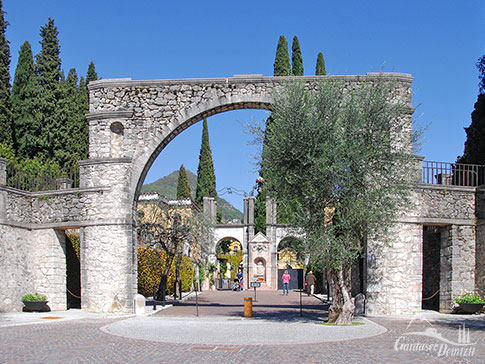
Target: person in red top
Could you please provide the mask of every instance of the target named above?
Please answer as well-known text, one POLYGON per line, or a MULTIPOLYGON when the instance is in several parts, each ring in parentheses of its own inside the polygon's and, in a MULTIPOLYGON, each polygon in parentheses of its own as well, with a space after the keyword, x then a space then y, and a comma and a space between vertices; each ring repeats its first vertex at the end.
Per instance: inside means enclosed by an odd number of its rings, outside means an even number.
POLYGON ((291 279, 290 275, 289 275, 287 270, 286 269, 282 277, 283 287, 283 294, 284 296, 286 291, 286 295, 288 295, 289 289, 289 283, 291 279))

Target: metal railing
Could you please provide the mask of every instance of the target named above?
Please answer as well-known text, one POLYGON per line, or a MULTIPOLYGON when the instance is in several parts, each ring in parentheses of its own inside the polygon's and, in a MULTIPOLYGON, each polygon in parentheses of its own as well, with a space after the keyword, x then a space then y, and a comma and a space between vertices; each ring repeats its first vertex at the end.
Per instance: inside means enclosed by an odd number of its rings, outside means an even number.
POLYGON ((79 167, 74 167, 50 170, 30 171, 24 171, 18 170, 11 166, 7 166, 6 173, 6 185, 10 187, 25 191, 33 192, 53 190, 79 187, 79 167))
POLYGON ((426 184, 441 185, 447 185, 471 187, 476 187, 485 184, 485 166, 480 165, 452 163, 428 161, 424 161, 422 171, 422 183, 426 184))

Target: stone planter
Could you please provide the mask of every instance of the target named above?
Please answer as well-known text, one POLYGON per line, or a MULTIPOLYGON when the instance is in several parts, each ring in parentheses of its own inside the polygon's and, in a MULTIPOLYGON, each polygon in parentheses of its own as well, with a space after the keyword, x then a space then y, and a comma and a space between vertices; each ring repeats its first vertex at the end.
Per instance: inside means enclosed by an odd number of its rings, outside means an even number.
POLYGON ((23 310, 25 312, 49 312, 50 310, 49 306, 47 304, 48 301, 23 301, 24 306, 25 306, 23 310))
POLYGON ((485 303, 459 303, 457 307, 457 313, 472 314, 478 313, 484 307, 485 303))

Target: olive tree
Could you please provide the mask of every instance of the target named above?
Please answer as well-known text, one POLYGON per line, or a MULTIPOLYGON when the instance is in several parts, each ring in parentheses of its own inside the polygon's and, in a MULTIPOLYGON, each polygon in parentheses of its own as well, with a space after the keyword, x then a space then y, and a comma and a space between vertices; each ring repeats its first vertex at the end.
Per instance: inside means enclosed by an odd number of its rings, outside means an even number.
POLYGON ((168 277, 172 264, 175 264, 176 276, 176 281, 180 280, 179 273, 179 268, 181 261, 182 255, 190 255, 196 265, 204 261, 208 254, 209 248, 213 240, 213 225, 206 215, 195 210, 188 206, 184 205, 179 201, 169 201, 162 199, 157 199, 139 206, 138 211, 138 234, 143 244, 149 248, 158 249, 165 253, 164 260, 160 274, 160 279, 157 292, 157 297, 164 299, 166 286, 168 277))
MULTIPOLYGON (((289 224, 303 232, 305 237, 305 254, 309 255, 312 262, 326 267, 336 293, 329 314, 329 321, 347 325, 352 321, 354 308, 346 275, 351 265, 363 252, 366 236, 385 233, 399 212, 408 207, 411 182, 409 176, 413 175, 414 161, 412 154, 413 135, 408 101, 398 91, 397 82, 387 76, 379 75, 370 80, 351 86, 332 79, 323 80, 316 89, 309 91, 302 83, 290 82, 275 94, 271 125, 266 127, 261 165, 264 170, 267 190, 283 206, 280 210, 289 224)), ((256 140, 263 141, 264 126, 252 125, 252 132, 257 134, 256 140)))

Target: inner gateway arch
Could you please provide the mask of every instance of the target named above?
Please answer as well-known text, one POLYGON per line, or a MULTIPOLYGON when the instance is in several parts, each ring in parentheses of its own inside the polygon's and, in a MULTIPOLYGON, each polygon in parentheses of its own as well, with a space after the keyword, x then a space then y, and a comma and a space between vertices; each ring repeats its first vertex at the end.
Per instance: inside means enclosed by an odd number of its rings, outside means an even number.
MULTIPOLYGON (((5 160, 0 161, 0 254, 3 258, 7 278, 0 285, 0 289, 5 298, 0 303, 0 311, 19 310, 21 295, 34 290, 47 294, 52 309, 66 309, 65 263, 63 229, 79 228, 81 237, 81 298, 83 310, 98 312, 131 312, 133 298, 137 290, 136 243, 136 205, 143 181, 154 160, 166 145, 182 131, 202 119, 224 111, 240 109, 270 109, 275 91, 290 79, 297 79, 313 89, 324 79, 340 80, 345 88, 380 77, 393 79, 398 94, 409 106, 409 112, 402 116, 412 125, 411 85, 412 75, 395 73, 369 73, 365 75, 339 76, 265 77, 257 75, 236 76, 229 78, 137 81, 129 79, 104 79, 90 83, 89 139, 89 160, 80 161, 80 187, 54 191, 26 192, 5 186, 5 176, 2 183, 2 167, 5 174, 5 160)), ((421 308, 423 225, 442 226, 442 243, 459 247, 448 253, 443 261, 449 266, 447 276, 443 278, 443 307, 451 304, 451 296, 460 289, 475 289, 476 270, 475 255, 483 234, 480 221, 477 217, 476 187, 426 186, 421 184, 421 168, 416 167, 416 208, 394 224, 399 240, 386 245, 370 241, 368 246, 365 282, 368 312, 379 314, 418 312, 421 308), (465 258, 474 264, 462 264, 465 258)), ((417 165, 423 160, 417 157, 417 165)))

